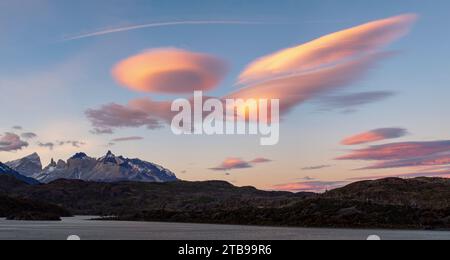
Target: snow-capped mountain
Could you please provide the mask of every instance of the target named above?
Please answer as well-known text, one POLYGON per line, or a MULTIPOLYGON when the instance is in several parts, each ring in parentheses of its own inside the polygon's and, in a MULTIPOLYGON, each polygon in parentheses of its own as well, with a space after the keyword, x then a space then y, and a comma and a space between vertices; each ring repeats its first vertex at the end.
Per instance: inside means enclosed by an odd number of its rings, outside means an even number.
POLYGON ((74 179, 87 181, 102 182, 136 181, 139 182, 168 182, 177 180, 176 175, 169 170, 155 164, 137 159, 129 159, 122 156, 115 156, 110 150, 106 155, 98 159, 93 158, 83 153, 79 153, 70 158, 67 162, 60 160, 57 162, 53 161, 38 174, 32 176, 41 182, 46 183, 59 179, 74 179))
POLYGON ((15 160, 16 161, 7 162, 6 165, 23 175, 27 177, 32 177, 37 174, 39 174, 42 170, 42 165, 41 160, 38 154, 34 153, 30 155, 21 159, 15 160))
POLYGON ((20 174, 16 171, 12 169, 8 166, 0 162, 0 175, 7 175, 15 178, 19 180, 32 185, 36 185, 40 183, 36 180, 32 178, 24 176, 20 174))

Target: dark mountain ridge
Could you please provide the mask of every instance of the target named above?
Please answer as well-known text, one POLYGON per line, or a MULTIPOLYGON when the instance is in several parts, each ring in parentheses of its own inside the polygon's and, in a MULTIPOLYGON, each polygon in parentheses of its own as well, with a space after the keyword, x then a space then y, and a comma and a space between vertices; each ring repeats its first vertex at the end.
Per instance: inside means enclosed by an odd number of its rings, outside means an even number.
MULTIPOLYGON (((0 175, 4 175, 12 177, 17 180, 28 184, 35 185, 40 184, 40 182, 32 178, 28 177, 25 176, 12 169, 8 166, 0 162, 0 175)), ((1 183, 0 185, 1 187, 1 183)))
POLYGON ((219 208, 224 206, 228 208, 239 208, 243 205, 249 205, 257 207, 279 207, 314 194, 304 193, 295 194, 287 192, 271 192, 261 191, 251 187, 238 188, 226 182, 218 181, 196 182, 187 182, 181 181, 162 183, 127 182, 109 183, 88 182, 77 180, 65 180, 61 179, 44 185, 13 188, 9 192, 23 198, 34 198, 65 207, 75 214, 86 215, 116 215, 121 213, 160 209, 188 211, 193 210, 204 210, 210 208, 219 208))

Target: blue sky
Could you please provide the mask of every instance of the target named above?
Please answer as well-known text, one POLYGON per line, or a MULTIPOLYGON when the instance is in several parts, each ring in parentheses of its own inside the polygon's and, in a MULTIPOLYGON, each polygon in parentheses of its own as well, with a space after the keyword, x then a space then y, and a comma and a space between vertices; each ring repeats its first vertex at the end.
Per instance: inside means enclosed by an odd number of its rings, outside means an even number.
POLYGON ((450 75, 450 38, 448 34, 450 2, 443 0, 425 1, 415 0, 363 1, 357 0, 281 1, 218 1, 148 1, 83 1, 5 0, 0 3, 0 100, 0 133, 34 132, 39 137, 27 141, 29 145, 20 150, 0 151, 0 161, 10 160, 38 151, 46 164, 52 157, 64 159, 81 150, 97 157, 111 149, 116 153, 160 163, 178 173, 179 177, 188 180, 223 179, 239 185, 251 185, 267 189, 279 184, 297 183, 308 177, 318 183, 347 181, 351 178, 392 175, 429 170, 405 168, 354 171, 355 168, 367 166, 367 161, 338 161, 334 159, 356 148, 341 145, 340 141, 346 137, 380 128, 405 128, 410 133, 397 140, 381 140, 381 144, 400 142, 423 142, 450 139, 447 117, 450 75), (261 147, 256 137, 241 136, 191 137, 173 135, 169 129, 151 130, 140 128, 118 128, 113 135, 102 136, 90 134, 91 124, 84 114, 87 109, 93 109, 109 103, 126 104, 131 100, 144 97, 160 100, 172 99, 174 95, 134 92, 120 86, 111 74, 112 68, 122 60, 147 50, 170 47, 217 56, 229 64, 230 70, 225 79, 209 95, 222 96, 236 89, 235 82, 241 71, 250 63, 258 58, 286 48, 303 44, 322 36, 369 22, 412 12, 419 16, 410 33, 386 48, 396 54, 381 62, 359 81, 348 85, 345 89, 326 95, 344 95, 354 93, 386 91, 393 94, 389 98, 343 110, 321 111, 321 95, 299 105, 287 115, 281 126, 281 142, 275 147, 261 147), (63 41, 67 37, 119 27, 160 22, 189 21, 219 21, 253 22, 258 24, 224 24, 168 26, 129 31, 70 41, 63 41), (244 169, 230 169, 229 175, 209 170, 231 157, 247 160, 263 157, 273 161, 244 169), (50 150, 37 144, 76 139, 85 143, 82 147, 62 146, 50 150), (131 136, 144 137, 143 141, 118 143, 112 147, 107 146, 112 139, 131 136), (317 170, 301 170, 313 166, 327 166, 317 170), (22 126, 23 130, 10 129, 15 125, 22 126))

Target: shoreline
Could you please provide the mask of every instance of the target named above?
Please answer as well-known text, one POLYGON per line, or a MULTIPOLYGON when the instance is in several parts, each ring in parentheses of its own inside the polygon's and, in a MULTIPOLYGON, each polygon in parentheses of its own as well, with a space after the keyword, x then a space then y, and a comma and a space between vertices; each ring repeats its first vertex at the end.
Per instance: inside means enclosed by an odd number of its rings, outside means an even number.
POLYGON ((89 220, 96 216, 77 216, 68 218, 63 218, 61 222, 29 221, 7 221, 0 218, 0 239, 33 240, 65 240, 72 235, 77 235, 83 240, 174 240, 185 241, 200 240, 259 241, 282 240, 365 240, 370 236, 378 236, 384 240, 445 240, 450 238, 450 232, 444 231, 416 230, 361 229, 319 228, 281 227, 229 225, 156 222, 107 221, 95 221, 89 220))
MULTIPOLYGON (((395 231, 414 231, 421 232, 419 231, 442 232, 450 232, 450 229, 421 229, 395 228, 391 229, 387 228, 367 227, 313 227, 303 226, 269 225, 256 225, 252 224, 248 225, 238 224, 214 223, 202 223, 190 222, 152 221, 132 220, 128 220, 112 219, 97 217, 91 219, 87 219, 87 221, 95 221, 118 222, 143 223, 160 223, 177 225, 180 224, 198 225, 233 226, 245 227, 266 228, 270 228, 303 229, 324 229, 347 230, 362 230, 395 231)), ((82 215, 77 216, 72 217, 74 218, 79 217, 85 217, 82 215)), ((91 216, 85 216, 88 217, 93 217, 91 216)))

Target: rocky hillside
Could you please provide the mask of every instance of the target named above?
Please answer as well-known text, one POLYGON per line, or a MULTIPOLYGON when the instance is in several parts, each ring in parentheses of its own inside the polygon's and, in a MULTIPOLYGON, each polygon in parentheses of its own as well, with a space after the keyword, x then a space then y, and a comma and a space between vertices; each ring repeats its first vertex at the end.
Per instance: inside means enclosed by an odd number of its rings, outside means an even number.
POLYGON ((175 182, 161 183, 126 182, 114 183, 100 183, 71 180, 58 180, 48 184, 37 186, 29 186, 16 188, 9 191, 23 198, 34 198, 64 207, 75 214, 86 215, 118 215, 127 213, 161 209, 186 211, 216 208, 237 209, 244 205, 263 208, 284 206, 298 201, 306 197, 315 195, 309 193, 301 194, 294 194, 286 192, 268 192, 249 187, 238 188, 228 183, 219 181, 201 182, 185 182, 179 181, 175 182))
POLYGON ((440 178, 420 178, 410 179, 388 178, 379 180, 357 182, 341 188, 329 192, 323 197, 344 200, 350 200, 364 202, 370 202, 385 205, 397 205, 424 208, 430 208, 443 209, 450 208, 450 179, 440 178))
POLYGON ((315 227, 364 228, 415 229, 450 229, 450 208, 449 201, 450 183, 448 179, 430 178, 420 178, 407 180, 390 178, 382 180, 361 182, 352 184, 340 189, 334 190, 324 194, 312 196, 306 196, 299 200, 293 200, 289 203, 279 204, 275 207, 255 207, 249 204, 243 204, 237 208, 220 207, 203 210, 174 210, 166 209, 125 213, 112 219, 121 220, 151 221, 188 222, 230 224, 288 226, 315 227))
POLYGON ((202 210, 183 211, 177 210, 158 210, 134 212, 129 212, 113 217, 105 218, 111 220, 144 221, 173 222, 206 223, 249 225, 290 226, 294 227, 347 228, 375 228, 398 229, 450 229, 450 209, 443 209, 439 210, 414 208, 405 206, 384 205, 365 202, 328 199, 317 197, 302 200, 290 206, 274 208, 241 207, 237 209, 217 208, 202 210))
POLYGON ((28 199, 14 198, 4 195, 0 195, 0 217, 15 220, 60 220, 60 217, 67 217, 72 215, 68 211, 60 207, 46 203, 40 202, 33 200, 28 199))

